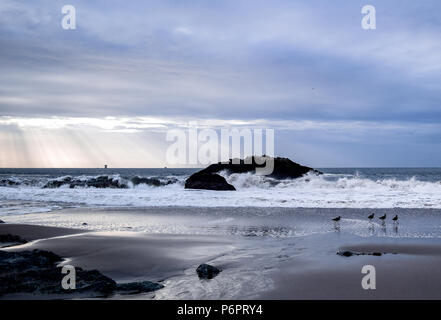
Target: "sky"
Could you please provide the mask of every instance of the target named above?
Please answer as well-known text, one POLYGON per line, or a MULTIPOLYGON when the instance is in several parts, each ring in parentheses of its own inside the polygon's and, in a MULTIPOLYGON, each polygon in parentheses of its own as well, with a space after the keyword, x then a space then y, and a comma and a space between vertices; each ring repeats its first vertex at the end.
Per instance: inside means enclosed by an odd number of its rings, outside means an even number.
POLYGON ((105 163, 112 167, 170 167, 165 154, 171 143, 166 140, 167 131, 178 128, 184 130, 193 122, 204 128, 269 128, 275 131, 275 153, 306 165, 318 167, 440 167, 441 162, 441 3, 437 0, 416 1, 398 0, 303 0, 246 0, 163 0, 159 1, 69 0, 1 0, 0 8, 0 167, 100 167, 105 163), (63 30, 61 8, 68 4, 76 8, 76 30, 63 30), (361 27, 363 5, 373 5, 376 10, 376 30, 366 30, 361 27))

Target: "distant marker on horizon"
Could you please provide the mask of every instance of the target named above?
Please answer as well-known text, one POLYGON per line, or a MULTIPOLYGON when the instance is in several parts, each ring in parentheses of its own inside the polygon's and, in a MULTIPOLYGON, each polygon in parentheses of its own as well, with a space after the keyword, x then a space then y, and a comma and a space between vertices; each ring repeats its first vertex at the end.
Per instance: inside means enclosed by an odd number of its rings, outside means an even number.
POLYGON ((107 169, 108 167, 108 165, 106 163, 104 166, 104 169, 107 169))

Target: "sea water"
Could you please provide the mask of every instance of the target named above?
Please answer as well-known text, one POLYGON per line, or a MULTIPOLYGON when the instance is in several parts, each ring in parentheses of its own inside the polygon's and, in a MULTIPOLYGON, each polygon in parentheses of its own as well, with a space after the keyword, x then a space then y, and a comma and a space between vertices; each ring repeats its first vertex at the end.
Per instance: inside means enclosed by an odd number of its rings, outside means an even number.
POLYGON ((117 206, 138 208, 154 206, 229 207, 249 207, 322 208, 432 208, 441 209, 441 168, 342 168, 334 169, 326 168, 323 175, 309 174, 298 179, 278 180, 250 173, 229 175, 225 172, 221 173, 238 190, 234 192, 225 192, 201 190, 189 190, 184 188, 185 179, 198 169, 0 169, 0 214, 20 214, 49 211, 69 207, 100 207, 117 206), (104 175, 116 183, 111 187, 101 188, 78 186, 71 188, 67 184, 54 188, 44 188, 51 182, 66 179, 86 182, 104 175), (152 179, 143 182, 142 178, 152 179))
POLYGON ((323 175, 309 174, 298 179, 277 180, 252 174, 233 174, 221 173, 238 191, 189 190, 184 187, 185 179, 198 169, 0 169, 0 218, 8 222, 38 224, 108 231, 137 231, 149 233, 231 235, 250 237, 285 238, 339 231, 350 232, 358 236, 419 237, 439 238, 441 234, 441 169, 421 168, 330 168, 322 169, 323 175), (75 181, 81 184, 103 176, 113 182, 107 188, 77 186, 71 188, 69 184, 54 186, 53 181, 75 181), (342 216, 342 221, 336 226, 330 219, 336 216, 342 216), (378 217, 384 214, 388 215, 384 227, 378 217), (400 215, 398 223, 394 224, 390 219, 396 214, 400 215), (376 216, 371 222, 366 217, 374 212, 376 216))

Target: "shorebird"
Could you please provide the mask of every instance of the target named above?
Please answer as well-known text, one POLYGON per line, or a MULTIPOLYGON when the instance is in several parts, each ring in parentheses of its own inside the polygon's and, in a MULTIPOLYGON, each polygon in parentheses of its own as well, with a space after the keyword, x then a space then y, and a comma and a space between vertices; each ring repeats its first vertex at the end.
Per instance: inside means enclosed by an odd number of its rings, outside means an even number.
POLYGON ((396 222, 397 220, 398 222, 398 215, 395 215, 395 216, 392 220, 396 222))
POLYGON ((367 219, 372 220, 374 218, 375 214, 373 213, 367 217, 369 218, 367 219))
POLYGON ((341 217, 339 215, 338 217, 331 219, 335 222, 336 222, 340 221, 341 217))
POLYGON ((386 218, 386 214, 382 215, 384 216, 382 216, 378 218, 384 221, 386 218))

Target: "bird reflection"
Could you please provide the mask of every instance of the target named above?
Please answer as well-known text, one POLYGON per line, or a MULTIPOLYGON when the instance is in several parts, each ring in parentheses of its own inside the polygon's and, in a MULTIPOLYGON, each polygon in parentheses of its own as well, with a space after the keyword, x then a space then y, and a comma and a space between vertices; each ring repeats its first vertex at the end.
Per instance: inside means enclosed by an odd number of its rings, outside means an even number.
POLYGON ((384 221, 381 225, 381 230, 385 236, 387 234, 387 230, 385 222, 384 221))
POLYGON ((339 223, 341 219, 341 216, 339 216, 337 217, 332 219, 333 222, 334 220, 334 228, 335 232, 340 232, 340 223, 339 223))
POLYGON ((374 235, 375 233, 375 226, 371 221, 368 228, 368 229, 371 235, 374 235))
POLYGON ((392 219, 393 221, 393 230, 395 234, 398 234, 398 228, 399 224, 398 219, 398 215, 394 215, 396 216, 392 219))

